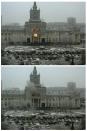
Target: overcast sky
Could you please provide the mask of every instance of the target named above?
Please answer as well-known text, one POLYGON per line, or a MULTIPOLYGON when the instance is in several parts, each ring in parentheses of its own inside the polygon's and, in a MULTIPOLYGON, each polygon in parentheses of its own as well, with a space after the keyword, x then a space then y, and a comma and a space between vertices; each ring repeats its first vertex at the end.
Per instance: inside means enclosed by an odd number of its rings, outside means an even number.
MULTIPOLYGON (((41 84, 45 85, 43 86, 52 87, 65 87, 67 86, 67 82, 76 82, 77 87, 84 88, 85 86, 85 67, 68 67, 60 66, 62 67, 52 66, 36 66, 37 68, 38 73, 40 73, 41 79, 41 84)), ((2 77, 2 84, 4 89, 9 88, 15 88, 15 87, 17 88, 24 89, 27 81, 28 80, 30 79, 30 74, 33 70, 33 67, 35 66, 24 66, 26 67, 20 66, 22 67, 2 67, 2 71, 1 69, 2 75, 1 73, 2 77)))
MULTIPOLYGON (((41 19, 42 19, 47 22, 62 22, 67 20, 67 17, 76 17, 78 23, 79 22, 85 22, 85 2, 37 2, 38 9, 39 7, 41 11, 41 19)), ((24 25, 25 21, 28 21, 29 20, 29 16, 30 16, 29 12, 33 5, 33 3, 31 2, 2 2, 1 10, 2 20, 2 24, 19 23, 22 25, 24 25)))

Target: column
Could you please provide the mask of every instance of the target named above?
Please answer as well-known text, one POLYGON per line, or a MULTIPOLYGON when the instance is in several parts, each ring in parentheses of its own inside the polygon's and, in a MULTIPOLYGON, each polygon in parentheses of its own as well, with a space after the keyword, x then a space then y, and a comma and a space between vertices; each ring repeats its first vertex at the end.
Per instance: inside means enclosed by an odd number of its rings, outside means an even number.
POLYGON ((39 108, 40 106, 40 98, 39 100, 39 108))
POLYGON ((39 106, 39 97, 38 99, 38 108, 39 106))
POLYGON ((34 99, 32 99, 32 107, 34 107, 34 99))

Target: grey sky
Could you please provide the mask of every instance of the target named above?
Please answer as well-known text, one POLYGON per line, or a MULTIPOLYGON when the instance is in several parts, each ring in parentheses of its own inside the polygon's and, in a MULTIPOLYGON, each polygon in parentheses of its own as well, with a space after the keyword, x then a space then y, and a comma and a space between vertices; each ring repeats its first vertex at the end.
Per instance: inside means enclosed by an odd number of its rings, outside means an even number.
MULTIPOLYGON (((49 22, 60 22, 64 21, 64 23, 67 19, 67 17, 76 17, 78 23, 79 22, 85 22, 85 2, 37 2, 38 9, 39 7, 41 11, 41 19, 44 19, 44 21, 49 22)), ((16 23, 16 22, 22 24, 22 25, 27 21, 29 20, 29 14, 30 16, 29 12, 33 5, 33 3, 31 2, 2 2, 1 10, 2 18, 2 22, 3 24, 16 23)))
MULTIPOLYGON (((67 82, 76 82, 77 86, 78 87, 82 88, 85 87, 85 66, 83 67, 68 67, 60 66, 62 67, 53 66, 49 67, 51 66, 36 66, 37 68, 38 73, 40 73, 41 79, 41 84, 45 85, 43 86, 53 87, 57 87, 55 86, 59 87, 63 86, 65 87, 67 86, 67 82)), ((25 66, 26 67, 20 66, 22 67, 2 67, 2 71, 1 69, 2 75, 1 73, 2 80, 2 84, 4 89, 7 88, 12 88, 16 87, 17 88, 24 89, 26 84, 27 80, 29 80, 30 76, 29 78, 31 72, 33 71, 33 67, 35 66, 27 66, 29 67, 25 66)))

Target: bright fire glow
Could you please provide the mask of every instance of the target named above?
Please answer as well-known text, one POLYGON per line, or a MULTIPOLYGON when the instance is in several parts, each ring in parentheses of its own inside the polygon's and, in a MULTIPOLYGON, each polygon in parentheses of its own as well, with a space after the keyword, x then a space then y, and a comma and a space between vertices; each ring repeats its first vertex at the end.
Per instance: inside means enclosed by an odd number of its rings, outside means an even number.
POLYGON ((37 37, 37 34, 35 32, 34 37, 37 37))

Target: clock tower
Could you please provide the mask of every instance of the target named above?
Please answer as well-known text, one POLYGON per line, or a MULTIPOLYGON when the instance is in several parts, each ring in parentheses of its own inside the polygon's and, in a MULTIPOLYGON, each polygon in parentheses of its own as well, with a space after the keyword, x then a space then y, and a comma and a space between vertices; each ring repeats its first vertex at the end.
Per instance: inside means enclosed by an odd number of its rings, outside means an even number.
POLYGON ((31 72, 30 78, 30 82, 34 83, 36 87, 40 87, 40 74, 37 74, 37 71, 36 66, 35 66, 32 73, 31 72))
POLYGON ((30 10, 30 17, 29 21, 25 23, 25 31, 27 39, 27 43, 31 43, 35 45, 42 42, 43 40, 45 44, 46 37, 45 39, 46 29, 46 22, 41 21, 40 16, 40 9, 37 8, 37 5, 35 1, 33 4, 33 6, 30 10))
POLYGON ((40 10, 38 9, 37 8, 36 2, 35 1, 33 7, 30 11, 30 22, 39 22, 40 20, 40 10))

